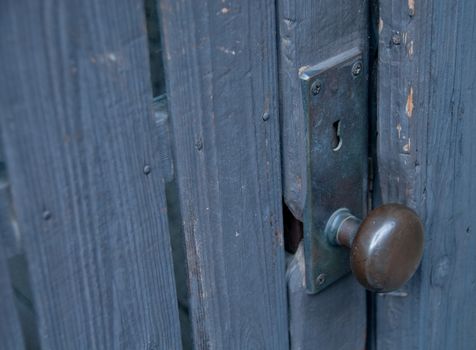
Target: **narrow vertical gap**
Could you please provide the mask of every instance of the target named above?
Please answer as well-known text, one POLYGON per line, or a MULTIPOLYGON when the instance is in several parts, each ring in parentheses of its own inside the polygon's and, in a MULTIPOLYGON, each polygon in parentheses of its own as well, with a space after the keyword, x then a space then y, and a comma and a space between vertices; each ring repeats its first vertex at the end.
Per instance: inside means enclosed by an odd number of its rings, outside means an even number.
POLYGON ((37 315, 34 307, 32 291, 30 281, 30 277, 27 258, 24 253, 20 253, 8 258, 8 270, 14 297, 14 301, 24 340, 25 349, 30 350, 38 350, 42 348, 39 340, 38 331, 37 315))
POLYGON ((0 141, 0 243, 2 246, 2 251, 6 255, 0 257, 6 259, 7 267, 14 300, 14 305, 20 325, 25 347, 25 349, 40 349, 37 319, 33 301, 33 295, 31 287, 29 269, 27 257, 23 250, 21 240, 21 235, 16 222, 16 218, 10 186, 7 166, 4 155, 2 146, 0 141))
MULTIPOLYGON (((370 211, 378 201, 379 191, 378 186, 374 186, 378 181, 377 163, 378 163, 376 146, 378 133, 377 122, 377 97, 378 75, 378 44, 379 6, 379 0, 369 0, 369 23, 368 27, 369 47, 369 86, 368 101, 369 123, 368 145, 369 165, 368 207, 370 211)), ((366 349, 371 350, 376 350, 377 346, 376 338, 377 334, 377 309, 376 294, 371 292, 367 291, 366 297, 367 313, 367 326, 366 349)))
MULTIPOLYGON (((282 155, 284 154, 283 147, 282 112, 282 94, 281 68, 280 17, 280 0, 274 0, 275 32, 275 46, 276 68, 276 85, 275 92, 277 96, 277 111, 279 127, 279 144, 281 171, 281 182, 284 178, 283 169, 283 162, 282 155)), ((282 227, 284 246, 285 246, 286 272, 289 263, 296 252, 303 237, 303 223, 295 218, 291 211, 285 203, 284 193, 282 199, 283 223, 283 229, 282 227)), ((285 291, 287 307, 287 328, 288 332, 287 336, 288 344, 288 348, 292 349, 292 339, 290 319, 291 311, 288 284, 287 275, 286 277, 285 291)))
POLYGON ((161 40, 158 7, 157 0, 145 0, 145 7, 146 25, 148 38, 149 58, 150 75, 153 97, 155 98, 165 94, 166 90, 165 83, 165 75, 163 57, 161 40))
POLYGON ((159 150, 158 150, 165 181, 165 193, 167 209, 167 215, 171 246, 176 291, 183 350, 193 349, 192 327, 189 309, 189 300, 187 259, 180 207, 178 185, 174 176, 174 161, 170 128, 170 120, 172 116, 168 113, 163 55, 161 41, 159 8, 157 0, 145 0, 145 14, 148 39, 150 75, 154 105, 155 118, 159 142, 159 150))

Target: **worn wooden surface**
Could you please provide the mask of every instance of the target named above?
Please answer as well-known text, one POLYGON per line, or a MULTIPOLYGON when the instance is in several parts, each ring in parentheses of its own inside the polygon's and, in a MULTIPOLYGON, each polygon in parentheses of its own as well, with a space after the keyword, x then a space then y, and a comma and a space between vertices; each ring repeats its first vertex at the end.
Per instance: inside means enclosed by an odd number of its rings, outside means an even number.
POLYGON ((414 1, 402 2, 383 0, 380 4, 378 139, 377 146, 380 194, 378 201, 402 201, 415 208, 424 219, 426 231, 426 245, 422 265, 416 276, 399 292, 377 297, 377 324, 376 331, 377 349, 472 349, 476 340, 476 302, 474 298, 476 291, 476 218, 474 214, 476 158, 476 146, 474 142, 476 101, 476 29, 474 18, 476 3, 471 0, 447 2, 414 1))
POLYGON ((307 185, 306 164, 307 166, 305 124, 304 109, 302 103, 302 92, 298 73, 300 68, 307 66, 311 66, 352 48, 357 47, 361 49, 367 62, 366 54, 368 45, 368 1, 341 0, 338 6, 331 0, 314 1, 310 0, 279 0, 279 18, 280 98, 280 104, 283 162, 283 190, 286 203, 296 217, 302 220, 303 209, 305 204, 307 185))
POLYGON ((176 172, 181 199, 181 206, 186 242, 189 274, 191 318, 196 349, 288 349, 288 337, 282 221, 277 86, 275 2, 268 0, 252 0, 230 3, 220 1, 160 0, 163 41, 166 60, 167 94, 175 142, 176 172))
MULTIPOLYGON (((364 65, 367 65, 368 29, 368 1, 342 0, 337 6, 334 1, 326 0, 317 1, 307 0, 279 0, 279 39, 280 115, 281 121, 284 200, 296 218, 302 220, 308 181, 306 171, 307 159, 304 109, 302 103, 302 93, 298 73, 301 67, 313 65, 354 47, 359 47, 365 55, 364 65)), ((351 278, 344 279, 332 287, 332 293, 328 292, 312 296, 307 295, 300 281, 302 271, 292 266, 288 267, 291 343, 293 349, 353 349, 352 343, 362 345, 365 341, 366 318, 365 291, 351 278), (330 336, 329 329, 339 328, 344 319, 348 325, 339 329, 340 336, 330 336), (331 294, 337 296, 332 299, 331 294)))
POLYGON ((20 236, 17 229, 16 221, 16 217, 13 206, 11 204, 11 189, 7 174, 6 164, 4 160, 3 151, 0 144, 0 244, 2 247, 5 258, 11 257, 19 252, 21 244, 20 240, 20 236))
POLYGON ((365 317, 362 310, 362 302, 354 302, 363 299, 362 288, 356 288, 353 276, 347 276, 338 283, 326 289, 317 296, 307 294, 305 287, 305 270, 303 248, 302 243, 296 253, 291 259, 287 270, 290 329, 290 349, 333 349, 348 350, 364 349, 366 340, 365 317), (345 307, 346 312, 342 312, 345 307))
POLYGON ((3 35, 0 47, 2 54, 0 100, 2 108, 1 129, 12 190, 12 195, 29 267, 42 349, 181 349, 178 315, 167 225, 163 177, 154 129, 144 13, 141 2, 117 1, 88 1, 73 3, 8 1, 2 5, 2 19, 0 26, 3 35))
POLYGON ((15 307, 14 296, 14 291, 12 287, 8 270, 6 254, 4 247, 0 244, 0 313, 1 317, 0 322, 0 348, 6 350, 18 350, 25 349, 21 327, 19 320, 17 311, 15 307))

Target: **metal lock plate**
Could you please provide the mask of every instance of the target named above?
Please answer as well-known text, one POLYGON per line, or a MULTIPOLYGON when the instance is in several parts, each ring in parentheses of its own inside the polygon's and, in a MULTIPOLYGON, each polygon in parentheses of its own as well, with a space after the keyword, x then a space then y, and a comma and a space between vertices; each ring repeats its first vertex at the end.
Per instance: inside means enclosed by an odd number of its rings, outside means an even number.
POLYGON ((367 73, 366 64, 359 49, 354 48, 311 67, 302 69, 300 73, 307 129, 307 165, 308 177, 306 206, 304 212, 304 244, 306 267, 306 284, 308 293, 318 293, 345 275, 350 271, 348 249, 332 245, 325 235, 325 227, 330 217, 337 209, 345 207, 358 217, 363 217, 366 212, 367 188, 368 141, 367 73))

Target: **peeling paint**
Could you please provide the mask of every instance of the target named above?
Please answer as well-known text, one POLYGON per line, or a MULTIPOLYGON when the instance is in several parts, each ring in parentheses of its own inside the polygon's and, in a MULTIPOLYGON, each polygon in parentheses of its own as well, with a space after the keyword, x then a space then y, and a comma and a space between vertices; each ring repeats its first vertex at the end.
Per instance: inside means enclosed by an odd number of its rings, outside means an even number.
POLYGON ((413 57, 414 51, 414 44, 413 40, 409 42, 407 46, 407 52, 410 59, 413 57))
POLYGON ((396 128, 398 133, 398 137, 400 140, 401 136, 401 133, 402 127, 400 123, 398 123, 396 128))
POLYGON ((310 67, 309 65, 307 65, 300 67, 298 70, 298 74, 301 75, 304 71, 310 67))
POLYGON ((223 47, 218 47, 218 49, 226 54, 233 55, 233 56, 236 55, 236 51, 234 50, 223 47))
POLYGON ((408 0, 409 15, 410 14, 412 17, 415 13, 415 0, 408 0))
POLYGON ((414 88, 410 87, 408 97, 407 95, 406 109, 405 107, 406 115, 410 118, 412 117, 414 105, 413 100, 413 89, 414 88))
POLYGON ((408 138, 408 143, 403 146, 403 151, 406 153, 410 153, 411 147, 411 140, 412 139, 408 138))

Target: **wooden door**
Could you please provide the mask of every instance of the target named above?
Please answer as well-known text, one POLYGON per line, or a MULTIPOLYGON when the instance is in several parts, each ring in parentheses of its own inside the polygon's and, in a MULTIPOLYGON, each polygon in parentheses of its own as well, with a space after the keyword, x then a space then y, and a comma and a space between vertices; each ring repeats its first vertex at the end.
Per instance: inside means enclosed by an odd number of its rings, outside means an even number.
POLYGON ((368 48, 369 104, 369 154, 371 162, 369 208, 390 202, 403 203, 416 210, 424 222, 426 242, 421 266, 412 279, 399 290, 386 294, 365 293, 350 277, 339 282, 321 294, 310 296, 304 293, 304 257, 300 246, 287 270, 291 348, 300 349, 469 349, 474 342, 475 313, 476 307, 473 298, 476 274, 474 267, 474 211, 472 206, 476 193, 474 188, 475 158, 473 135, 476 128, 475 119, 476 49, 473 2, 464 0, 444 3, 425 1, 345 1, 337 3, 328 1, 283 1, 279 1, 280 54, 280 109, 282 124, 283 194, 286 203, 295 218, 302 219, 307 191, 305 128, 297 71, 302 67, 315 64, 352 46, 368 48))
POLYGON ((426 230, 425 250, 421 267, 415 276, 398 294, 374 296, 373 317, 375 321, 374 342, 377 349, 469 349, 475 344, 476 306, 474 298, 476 274, 475 263, 476 239, 474 235, 475 219, 473 204, 476 197, 474 178, 476 171, 476 155, 474 139, 476 128, 476 68, 476 29, 474 23, 475 1, 461 0, 453 2, 410 1, 406 2, 381 1, 379 7, 379 62, 378 66, 376 150, 378 175, 378 190, 375 194, 375 202, 398 201, 406 203, 417 210, 424 221, 426 230))
POLYGON ((282 224, 275 1, 249 1, 228 4, 220 1, 121 1, 40 2, 8 1, 1 5, 2 53, 0 99, 1 111, 1 216, 0 283, 1 293, 0 348, 5 349, 192 349, 288 349, 288 325, 282 224))

